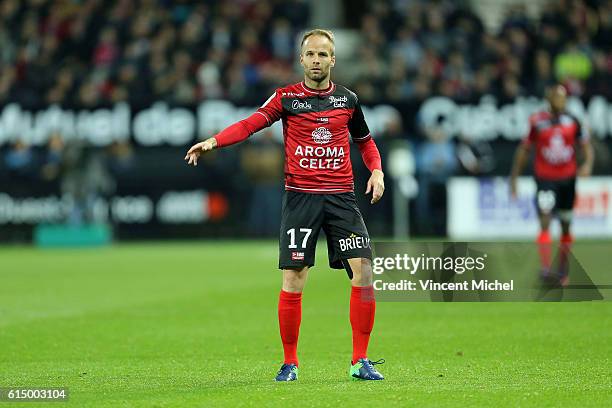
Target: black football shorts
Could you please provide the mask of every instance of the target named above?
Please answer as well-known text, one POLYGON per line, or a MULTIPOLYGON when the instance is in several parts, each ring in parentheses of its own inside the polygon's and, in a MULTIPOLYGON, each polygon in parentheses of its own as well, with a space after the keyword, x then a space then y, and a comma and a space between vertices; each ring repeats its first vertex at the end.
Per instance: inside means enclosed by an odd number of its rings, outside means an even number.
POLYGON ((319 233, 322 228, 327 238, 328 255, 330 268, 343 269, 342 261, 351 258, 365 258, 372 259, 372 254, 369 235, 355 199, 355 195, 351 192, 335 194, 314 194, 285 191, 283 196, 281 226, 279 244, 279 269, 294 269, 315 265, 315 251, 319 233))
POLYGON ((570 179, 552 180, 536 179, 537 188, 536 199, 536 206, 539 214, 549 214, 558 211, 565 211, 573 209, 575 198, 575 192, 576 178, 568 178, 570 179))

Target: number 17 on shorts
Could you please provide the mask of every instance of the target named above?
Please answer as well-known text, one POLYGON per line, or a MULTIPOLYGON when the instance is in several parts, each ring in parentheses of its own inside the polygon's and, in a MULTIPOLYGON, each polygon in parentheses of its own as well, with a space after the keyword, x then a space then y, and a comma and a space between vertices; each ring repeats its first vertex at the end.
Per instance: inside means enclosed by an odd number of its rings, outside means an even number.
POLYGON ((296 241, 296 228, 291 228, 286 232, 289 237, 288 249, 294 250, 296 251, 291 251, 291 261, 304 261, 304 252, 307 247, 308 240, 312 232, 312 228, 299 228, 299 232, 303 237, 301 240, 301 246, 298 248, 296 241))

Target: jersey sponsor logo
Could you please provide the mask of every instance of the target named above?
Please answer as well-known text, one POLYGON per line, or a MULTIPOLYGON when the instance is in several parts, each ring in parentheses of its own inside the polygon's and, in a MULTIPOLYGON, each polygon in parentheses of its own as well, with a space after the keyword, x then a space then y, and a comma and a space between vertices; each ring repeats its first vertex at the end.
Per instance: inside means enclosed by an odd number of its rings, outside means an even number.
POLYGON ((325 147, 319 146, 315 147, 311 146, 304 146, 298 145, 294 153, 295 156, 302 156, 298 162, 300 167, 307 169, 339 169, 344 162, 345 156, 345 152, 342 146, 325 147))
POLYGON ((298 97, 304 97, 305 95, 305 93, 303 92, 298 93, 290 92, 282 92, 282 95, 280 96, 298 97))
POLYGON ((319 144, 325 144, 330 142, 332 138, 332 134, 327 128, 323 127, 317 127, 312 133, 312 137, 313 141, 319 144))
POLYGON ((335 108, 342 108, 346 107, 346 102, 347 104, 348 100, 347 96, 345 96, 337 97, 333 95, 329 97, 329 102, 332 103, 335 108))
POLYGON ((370 248, 370 238, 366 237, 358 236, 352 233, 348 238, 340 239, 338 241, 340 246, 340 250, 344 252, 348 250, 361 249, 370 248))
POLYGON ((542 154, 546 161, 552 164, 561 164, 569 162, 573 156, 573 147, 565 144, 565 140, 562 135, 559 131, 555 132, 549 141, 549 145, 542 148, 542 154))
POLYGON ((304 260, 304 252, 300 252, 295 251, 291 252, 291 260, 297 261, 298 260, 304 260))
POLYGON ((329 123, 329 118, 327 117, 318 117, 317 120, 319 122, 325 123, 329 123))
POLYGON ((293 100, 291 105, 292 109, 312 109, 312 105, 308 102, 307 101, 293 100))

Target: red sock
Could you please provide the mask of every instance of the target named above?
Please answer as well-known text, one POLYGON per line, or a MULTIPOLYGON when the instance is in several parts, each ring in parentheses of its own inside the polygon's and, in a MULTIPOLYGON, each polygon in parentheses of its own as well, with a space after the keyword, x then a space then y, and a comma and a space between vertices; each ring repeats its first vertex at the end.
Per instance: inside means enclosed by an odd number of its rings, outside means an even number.
POLYGON ((284 353, 284 363, 298 365, 297 350, 297 346, 302 312, 301 307, 302 293, 294 293, 281 290, 279 298, 278 311, 280 333, 283 345, 284 353))
POLYGON ((537 239, 538 248, 540 257, 541 265, 542 269, 550 269, 551 265, 552 241, 550 234, 547 229, 540 232, 540 233, 537 239))
POLYGON ((566 275, 568 271, 567 272, 568 261, 569 255, 573 241, 573 236, 569 233, 567 234, 563 234, 560 239, 559 252, 559 267, 561 275, 566 275))
POLYGON ((571 245, 573 242, 573 237, 570 232, 566 234, 563 234, 560 239, 560 242, 562 246, 571 247, 571 245))
POLYGON ((371 332, 373 327, 375 314, 375 302, 373 286, 360 287, 352 286, 350 302, 350 320, 352 329, 353 345, 352 365, 361 358, 367 358, 367 349, 371 332))

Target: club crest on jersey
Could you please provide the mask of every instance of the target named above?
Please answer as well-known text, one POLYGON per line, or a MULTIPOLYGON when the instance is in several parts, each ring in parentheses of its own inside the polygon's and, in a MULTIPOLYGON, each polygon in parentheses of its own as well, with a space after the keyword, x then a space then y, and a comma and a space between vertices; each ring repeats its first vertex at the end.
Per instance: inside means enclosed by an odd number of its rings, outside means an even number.
POLYGON ((312 105, 306 101, 294 100, 293 99, 292 105, 292 109, 312 109, 312 105))
POLYGON ((550 163, 555 164, 559 164, 568 162, 572 159, 574 151, 573 147, 566 145, 565 141, 561 133, 557 131, 551 138, 548 145, 542 149, 542 154, 546 160, 550 163))
POLYGON ((320 144, 325 144, 330 142, 332 138, 332 134, 327 128, 323 127, 317 127, 312 133, 312 137, 314 142, 320 144))
POLYGON ((345 96, 337 97, 333 95, 329 97, 329 102, 332 103, 335 108, 342 108, 346 107, 346 102, 347 104, 348 100, 347 96, 345 96))

